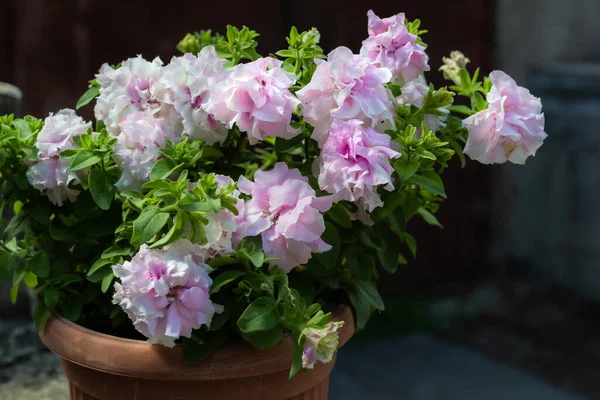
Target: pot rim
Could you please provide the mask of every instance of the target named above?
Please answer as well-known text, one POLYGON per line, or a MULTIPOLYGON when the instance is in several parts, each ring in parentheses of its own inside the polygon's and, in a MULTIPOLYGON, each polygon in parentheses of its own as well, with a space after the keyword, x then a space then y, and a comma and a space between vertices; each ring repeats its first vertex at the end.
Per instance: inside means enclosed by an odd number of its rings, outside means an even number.
MULTIPOLYGON (((179 344, 171 348, 160 345, 148 345, 146 341, 118 337, 91 330, 75 323, 60 315, 52 313, 48 317, 40 334, 41 339, 47 347, 63 359, 84 367, 112 374, 139 378, 163 380, 220 380, 261 375, 283 371, 291 366, 293 351, 292 339, 286 335, 281 344, 273 347, 257 350, 245 342, 230 343, 217 349, 201 362, 191 367, 183 362, 183 345, 179 344)), ((348 341, 354 332, 354 321, 352 312, 348 306, 342 305, 332 313, 332 321, 345 321, 345 325, 339 331, 339 348, 348 341)))

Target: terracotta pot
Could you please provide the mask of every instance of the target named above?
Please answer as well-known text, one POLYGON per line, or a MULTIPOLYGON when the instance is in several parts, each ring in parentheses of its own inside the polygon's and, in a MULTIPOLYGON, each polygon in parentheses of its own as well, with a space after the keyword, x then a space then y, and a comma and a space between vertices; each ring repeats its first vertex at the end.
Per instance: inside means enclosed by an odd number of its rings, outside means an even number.
MULTIPOLYGON (((150 346, 145 341, 125 339, 95 332, 80 326, 60 316, 50 315, 40 336, 45 345, 61 357, 61 365, 70 383, 71 400, 185 400, 189 399, 254 400, 327 400, 329 376, 336 359, 328 364, 317 363, 314 369, 307 372, 300 371, 292 380, 288 379, 292 358, 292 341, 287 336, 281 345, 259 351, 244 343, 231 344, 218 349, 196 366, 186 366, 183 362, 181 344, 171 348, 156 345, 150 346)), ((340 330, 340 347, 349 340, 354 331, 354 321, 350 308, 344 307, 334 314, 334 320, 344 320, 345 324, 340 330)))

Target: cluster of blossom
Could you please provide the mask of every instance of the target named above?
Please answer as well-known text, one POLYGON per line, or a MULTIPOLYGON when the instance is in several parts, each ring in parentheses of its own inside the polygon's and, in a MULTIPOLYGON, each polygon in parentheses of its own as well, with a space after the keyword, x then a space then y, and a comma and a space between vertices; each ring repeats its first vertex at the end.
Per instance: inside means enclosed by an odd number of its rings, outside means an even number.
MULTIPOLYGON (((113 268, 121 283, 116 284, 114 301, 122 306, 139 330, 153 343, 172 345, 179 336, 189 337, 193 329, 209 324, 212 316, 219 308, 210 301, 208 289, 211 283, 207 260, 231 253, 239 241, 246 236, 261 236, 265 255, 271 259, 271 264, 286 272, 308 262, 312 253, 328 251, 331 247, 320 238, 325 230, 323 215, 336 201, 349 201, 357 206, 359 219, 369 222, 368 213, 383 205, 377 190, 394 190, 390 160, 401 156, 388 134, 381 133, 388 128, 394 128, 395 105, 421 106, 429 89, 424 83, 422 73, 429 70, 425 48, 407 27, 403 13, 383 20, 368 11, 368 36, 358 54, 343 46, 330 51, 326 60, 316 60, 316 69, 310 82, 294 94, 289 90, 296 82, 296 76, 284 70, 281 61, 268 57, 227 68, 213 46, 204 47, 197 55, 188 54, 173 58, 167 66, 158 58, 150 62, 140 56, 126 60, 117 68, 104 64, 96 77, 100 88, 94 114, 117 140, 112 157, 123 173, 116 185, 120 190, 141 189, 168 140, 176 142, 184 136, 210 145, 223 144, 234 125, 247 136, 251 146, 269 137, 289 139, 301 132, 291 127, 292 116, 297 112, 314 127, 312 138, 318 143, 320 154, 313 167, 320 189, 332 195, 319 197, 298 169, 289 169, 285 163, 277 163, 271 171, 257 171, 253 181, 241 177, 237 183, 238 216, 225 209, 207 216, 206 243, 203 247, 181 240, 164 249, 151 250, 143 246, 133 259, 113 268), (387 86, 390 82, 401 85, 401 96, 395 99, 387 86), (249 200, 240 199, 242 192, 249 200)), ((487 97, 489 108, 466 119, 462 124, 470 132, 464 153, 483 163, 511 162, 522 163, 538 149, 546 135, 540 101, 502 72, 491 73, 492 88, 487 97)), ((88 132, 90 126, 71 110, 63 110, 48 117, 37 139, 40 159, 30 167, 28 178, 35 188, 46 191, 52 203, 61 206, 66 199, 74 201, 77 194, 68 185, 82 178, 68 168, 71 160, 59 158, 60 152, 74 148, 73 137, 88 132)), ((323 360, 317 343, 334 343, 331 337, 339 326, 333 325, 326 331, 306 334, 308 347, 304 355, 304 367, 312 367, 315 360, 323 360)), ((427 115, 424 122, 430 129, 437 130, 442 122, 438 116, 427 115)), ((228 176, 216 176, 221 187, 233 182, 228 176)))

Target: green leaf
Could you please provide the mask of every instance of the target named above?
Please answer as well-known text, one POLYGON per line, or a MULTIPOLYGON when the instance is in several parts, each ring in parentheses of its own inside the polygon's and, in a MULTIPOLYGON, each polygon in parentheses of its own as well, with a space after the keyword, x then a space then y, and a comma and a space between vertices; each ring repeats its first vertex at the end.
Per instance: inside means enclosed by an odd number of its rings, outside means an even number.
POLYGON ((127 247, 123 247, 119 245, 113 245, 102 253, 101 258, 110 258, 120 256, 129 256, 131 251, 131 249, 127 247))
POLYGON ((358 330, 362 330, 365 326, 370 316, 372 306, 379 309, 383 309, 383 303, 376 289, 367 282, 354 280, 352 281, 347 281, 345 286, 350 301, 354 308, 356 315, 356 325, 358 330))
POLYGON ((99 163, 102 159, 91 151, 85 150, 80 150, 71 162, 69 169, 75 171, 83 169, 99 163))
POLYGON ((405 243, 411 252, 413 256, 413 258, 416 258, 417 248, 416 240, 415 240, 413 236, 403 231, 402 236, 402 237, 405 243))
POLYGON ((302 135, 298 135, 291 139, 285 139, 278 137, 275 142, 275 150, 280 153, 286 152, 297 147, 301 145, 304 139, 302 135))
POLYGON ((403 156, 393 163, 394 168, 398 175, 400 181, 405 181, 412 177, 415 173, 419 167, 419 162, 413 159, 414 160, 407 161, 403 156))
POLYGON ((262 248, 262 242, 260 237, 246 237, 239 242, 237 247, 237 251, 238 255, 245 259, 249 260, 257 269, 261 267, 265 261, 264 254, 262 248))
POLYGON ((72 273, 61 276, 60 279, 59 284, 61 288, 67 286, 72 283, 81 282, 83 279, 81 275, 76 273, 72 273))
POLYGON ((352 227, 352 222, 349 215, 348 211, 341 202, 338 202, 332 206, 332 207, 327 213, 331 218, 331 219, 344 228, 349 229, 352 227))
POLYGON ((32 288, 36 288, 38 284, 38 280, 36 275, 31 272, 27 272, 23 279, 23 281, 27 287, 32 288))
POLYGON ((378 251, 383 250, 384 246, 382 239, 379 236, 376 230, 372 228, 368 228, 366 229, 361 229, 359 232, 359 239, 364 245, 374 249, 378 251))
POLYGON ((17 300, 20 284, 16 284, 11 288, 10 295, 11 303, 15 305, 17 300))
POLYGON ((91 87, 81 96, 76 105, 76 110, 78 110, 88 104, 99 95, 100 90, 100 86, 98 85, 94 85, 91 87))
POLYGON ((44 202, 38 202, 34 203, 32 202, 28 202, 23 206, 22 211, 32 217, 37 221, 42 224, 46 226, 48 225, 50 217, 50 212, 49 208, 48 203, 44 202))
POLYGON ((347 282, 346 287, 363 299, 378 310, 382 311, 385 309, 383 301, 380 296, 376 287, 369 282, 355 279, 347 282))
POLYGON ((220 209, 221 205, 220 199, 206 198, 194 201, 189 193, 178 203, 179 209, 183 211, 190 212, 205 212, 205 213, 217 211, 220 209))
POLYGON ((138 218, 133 223, 133 231, 131 239, 131 245, 138 246, 151 240, 165 225, 170 217, 170 213, 162 213, 157 205, 151 205, 144 209, 138 218))
POLYGON ((82 305, 78 300, 76 296, 71 296, 60 303, 59 308, 61 314, 68 319, 75 322, 80 318, 82 309, 82 305))
POLYGON ((210 289, 210 293, 217 293, 222 288, 228 284, 234 281, 238 278, 244 275, 244 272, 237 270, 228 270, 223 272, 214 278, 212 285, 210 289))
POLYGON ((100 269, 106 266, 116 264, 115 259, 113 258, 107 259, 109 258, 102 258, 93 263, 87 274, 87 276, 91 276, 92 275, 100 269))
POLYGON ((19 138, 21 141, 25 141, 29 139, 33 134, 28 123, 24 120, 22 119, 18 119, 13 121, 13 123, 14 127, 18 129, 19 134, 19 138))
POLYGON ((304 344, 305 338, 303 335, 302 338, 292 337, 293 343, 294 344, 292 364, 290 370, 289 379, 296 375, 296 374, 300 369, 302 365, 302 359, 304 348, 304 344))
POLYGON ((324 242, 332 246, 332 249, 326 252, 322 253, 315 253, 314 256, 328 269, 333 269, 337 264, 337 260, 339 255, 340 249, 340 237, 336 227, 332 224, 326 221, 325 226, 325 231, 321 237, 324 242))
POLYGON ((99 208, 105 210, 109 209, 116 192, 116 188, 114 184, 111 183, 109 178, 104 171, 97 169, 91 169, 89 176, 89 189, 95 202, 99 208))
POLYGON ((371 214, 371 218, 375 223, 391 215, 398 206, 403 202, 405 198, 405 194, 400 191, 392 192, 386 195, 384 199, 384 206, 375 208, 371 214))
POLYGON ((225 266, 239 263, 240 262, 236 258, 224 256, 222 257, 218 257, 213 259, 208 263, 211 268, 216 269, 225 266))
POLYGON ((396 272, 398 265, 398 258, 400 253, 399 246, 400 242, 396 234, 389 228, 385 225, 378 226, 379 233, 382 238, 384 245, 384 249, 377 252, 381 265, 387 272, 392 273, 396 272))
POLYGON ((223 327, 229 320, 231 316, 231 310, 229 307, 225 307, 225 309, 220 313, 216 313, 214 314, 210 324, 209 331, 217 331, 223 327))
POLYGON ((463 105, 453 105, 448 107, 448 110, 454 112, 463 114, 469 116, 473 114, 473 110, 468 107, 463 105))
POLYGON ((41 332, 45 323, 47 315, 48 315, 48 309, 44 303, 39 301, 34 310, 34 321, 37 332, 41 332))
POLYGON ((169 177, 173 171, 175 167, 174 163, 170 159, 164 158, 157 161, 153 167, 150 174, 150 181, 161 180, 165 179, 169 177))
POLYGON ((437 226, 443 229, 443 227, 440 223, 436 217, 436 216, 426 209, 425 209, 421 207, 417 211, 429 225, 437 226))
POLYGON ((191 339, 185 338, 183 342, 183 355, 184 363, 189 366, 197 364, 203 360, 226 341, 227 335, 223 333, 211 338, 213 340, 205 340, 200 343, 192 338, 191 339))
POLYGON ((275 346, 281 343, 283 339, 283 330, 279 325, 269 330, 257 332, 247 333, 243 334, 244 339, 253 346, 258 349, 261 349, 275 346))
POLYGON ((103 279, 101 285, 101 289, 102 293, 106 293, 110 287, 111 284, 114 278, 114 274, 111 272, 103 279))
POLYGON ((175 222, 167 234, 157 241, 150 246, 150 248, 158 248, 163 247, 178 240, 184 232, 188 224, 189 219, 186 213, 180 210, 175 217, 175 222))
POLYGON ((59 290, 56 288, 52 287, 47 289, 43 291, 43 293, 45 305, 51 310, 56 309, 59 299, 59 290))
POLYGON ((21 213, 14 216, 11 220, 8 225, 5 229, 3 236, 3 241, 6 242, 10 241, 11 239, 15 237, 24 230, 27 226, 29 218, 25 213, 21 213))
POLYGON ((352 272, 358 279, 366 281, 370 280, 373 275, 375 271, 375 264, 373 256, 369 254, 362 252, 356 253, 351 253, 348 258, 348 263, 352 272))
POLYGON ((90 282, 98 283, 102 281, 107 275, 112 274, 112 268, 101 268, 99 269, 93 273, 87 276, 87 280, 90 282))
POLYGON ((50 265, 48 256, 45 251, 38 251, 27 263, 27 269, 39 277, 44 278, 48 277, 50 270, 50 265))
POLYGON ((482 111, 488 108, 488 104, 481 94, 477 92, 472 95, 471 101, 474 109, 475 107, 476 111, 482 111))
POLYGON ((414 174, 408 181, 408 183, 414 184, 422 187, 432 193, 440 196, 444 198, 447 197, 442 184, 441 183, 424 176, 414 174))
POLYGON ((252 302, 241 315, 237 323, 238 326, 241 332, 248 334, 255 332, 261 332, 268 331, 277 327, 278 323, 277 306, 276 302, 272 298, 266 297, 260 297, 252 302))
POLYGON ((470 76, 468 72, 465 68, 461 68, 459 71, 459 75, 461 80, 461 86, 468 94, 471 90, 472 86, 472 81, 470 76))

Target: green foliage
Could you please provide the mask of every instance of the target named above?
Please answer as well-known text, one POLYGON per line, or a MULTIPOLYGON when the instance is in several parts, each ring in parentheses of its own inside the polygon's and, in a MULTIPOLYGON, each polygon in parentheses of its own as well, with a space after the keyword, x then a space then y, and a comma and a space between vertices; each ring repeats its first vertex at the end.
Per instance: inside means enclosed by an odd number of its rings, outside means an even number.
POLYGON ((255 39, 260 35, 256 31, 248 29, 245 25, 242 29, 229 25, 228 25, 225 37, 215 41, 215 47, 218 54, 223 58, 229 60, 228 66, 234 66, 244 59, 253 61, 261 57, 255 50, 258 44, 255 39))
POLYGON ((76 105, 76 111, 93 101, 100 93, 100 86, 96 79, 90 81, 88 90, 81 96, 76 105))
POLYGON ((421 36, 429 32, 426 30, 422 30, 420 29, 421 25, 421 21, 418 19, 416 19, 412 21, 406 21, 406 26, 408 31, 412 34, 417 36, 416 44, 417 43, 426 47, 426 44, 422 41, 421 36))
POLYGON ((320 34, 316 28, 312 28, 299 34, 296 27, 292 27, 289 35, 286 39, 289 45, 288 49, 278 51, 274 54, 284 60, 283 68, 295 74, 300 85, 304 85, 309 82, 316 68, 315 59, 320 59, 325 58, 322 48, 319 46, 320 38, 320 34))

